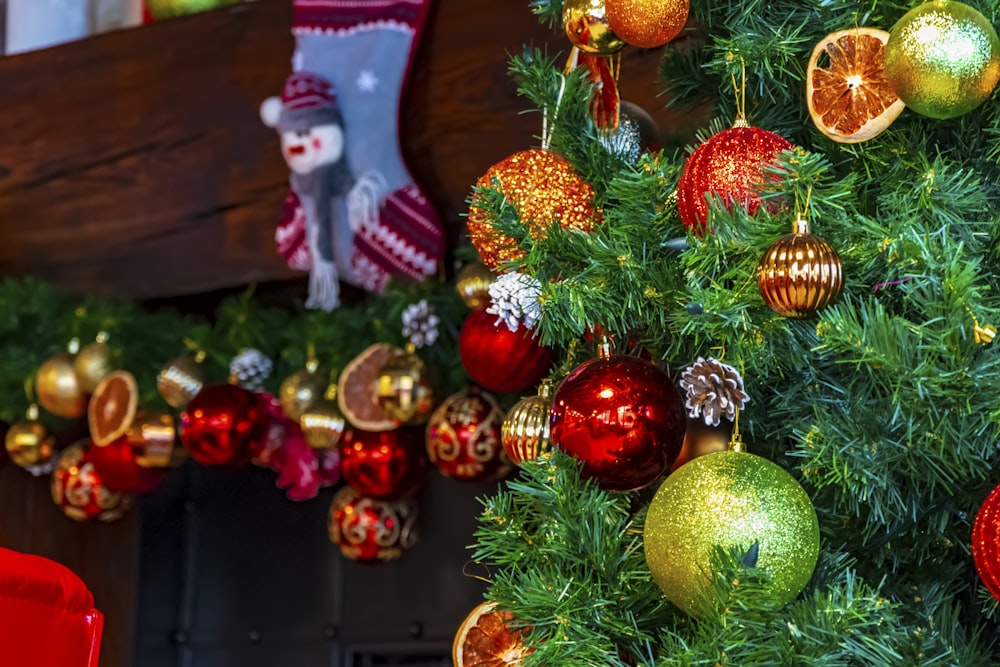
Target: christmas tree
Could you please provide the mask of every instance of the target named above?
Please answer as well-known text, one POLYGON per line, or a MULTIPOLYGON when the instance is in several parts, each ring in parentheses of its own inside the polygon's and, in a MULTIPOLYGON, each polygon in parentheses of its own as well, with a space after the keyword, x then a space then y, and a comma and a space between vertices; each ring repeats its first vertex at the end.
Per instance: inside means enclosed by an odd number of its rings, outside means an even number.
POLYGON ((493 310, 513 325, 530 325, 543 343, 565 350, 565 362, 553 370, 552 449, 485 502, 473 554, 491 569, 488 597, 510 633, 486 647, 465 624, 456 647, 459 664, 548 665, 998 665, 997 515, 986 499, 998 481, 997 322, 998 114, 994 87, 1000 74, 1000 44, 992 27, 1000 2, 703 1, 688 3, 534 0, 537 17, 567 31, 572 42, 559 57, 528 49, 511 59, 512 73, 543 119, 542 148, 493 168, 474 190, 470 226, 473 244, 510 289, 495 290, 493 310), (663 45, 663 98, 676 110, 712 105, 712 120, 690 145, 647 151, 638 114, 617 103, 614 81, 619 40, 634 46, 663 45), (657 411, 683 395, 691 425, 683 459, 677 462, 677 418, 657 411), (635 416, 630 432, 599 409, 627 393, 635 416), (562 192, 561 210, 541 183, 524 182, 541 161, 562 192), (642 364, 662 370, 679 396, 655 397, 656 379, 637 370, 642 364), (666 469, 640 470, 641 448, 668 449, 666 469), (501 654, 501 663, 475 662, 476 650, 501 654), (594 362, 605 335, 617 354, 594 362), (586 418, 620 430, 608 436, 586 418), (715 452, 719 440, 740 451, 715 452))

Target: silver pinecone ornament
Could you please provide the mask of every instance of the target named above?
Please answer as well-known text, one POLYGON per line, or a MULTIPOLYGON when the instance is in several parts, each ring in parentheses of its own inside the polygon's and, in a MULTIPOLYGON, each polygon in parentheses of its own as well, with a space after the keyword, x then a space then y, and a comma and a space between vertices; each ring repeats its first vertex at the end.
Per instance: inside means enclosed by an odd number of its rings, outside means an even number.
POLYGON ((251 390, 259 388, 271 374, 273 367, 273 363, 262 351, 252 348, 243 350, 231 360, 229 382, 251 390))
POLYGON ((750 399, 745 391, 743 379, 735 368, 711 357, 707 359, 700 357, 683 372, 679 385, 686 391, 685 405, 691 418, 703 417, 705 424, 711 426, 718 426, 723 415, 731 421, 735 419, 736 411, 743 408, 750 399))

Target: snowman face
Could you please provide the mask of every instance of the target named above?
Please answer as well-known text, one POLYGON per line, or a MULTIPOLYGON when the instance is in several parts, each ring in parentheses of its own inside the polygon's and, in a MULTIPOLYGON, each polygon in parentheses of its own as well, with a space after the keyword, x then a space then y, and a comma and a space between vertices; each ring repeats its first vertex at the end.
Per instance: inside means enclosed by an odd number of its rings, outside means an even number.
POLYGON ((280 134, 283 155, 290 169, 297 174, 307 174, 321 166, 334 163, 341 158, 344 148, 344 135, 341 127, 335 123, 315 126, 305 131, 285 131, 280 134))

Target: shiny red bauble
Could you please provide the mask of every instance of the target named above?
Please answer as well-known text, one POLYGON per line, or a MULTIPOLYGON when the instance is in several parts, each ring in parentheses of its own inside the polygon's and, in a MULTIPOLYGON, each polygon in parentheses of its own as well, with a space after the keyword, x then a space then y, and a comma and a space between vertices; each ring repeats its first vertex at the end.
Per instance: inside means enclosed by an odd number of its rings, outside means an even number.
POLYGON ((981 506, 975 518, 972 534, 972 549, 975 566, 982 580, 993 596, 1000 600, 1000 486, 996 486, 991 492, 981 506))
POLYGON ((584 476, 593 479, 604 489, 622 491, 642 488, 667 472, 679 453, 684 439, 686 419, 680 396, 668 376, 651 364, 636 357, 613 355, 590 360, 577 367, 565 378, 555 392, 551 409, 551 439, 555 445, 575 456, 581 462, 584 476))
POLYGON ((428 463, 423 439, 424 431, 422 427, 403 427, 388 431, 375 432, 358 429, 350 429, 345 433, 341 448, 341 472, 345 481, 352 486, 363 496, 381 500, 396 500, 414 495, 426 478, 428 463))
POLYGON ((165 480, 171 469, 145 467, 139 464, 142 453, 126 435, 104 446, 99 447, 92 445, 88 448, 89 457, 105 485, 112 490, 130 494, 143 495, 154 492, 165 480))
POLYGON ((258 395, 239 386, 228 384, 219 384, 203 388, 188 404, 181 416, 181 441, 193 460, 206 466, 237 467, 249 463, 256 449, 262 447, 267 435, 270 418, 265 404, 258 395))
POLYGON ((132 496, 111 490, 105 485, 90 458, 90 452, 85 447, 85 441, 68 446, 58 458, 51 479, 51 493, 53 500, 69 518, 79 521, 94 519, 105 522, 117 520, 130 508, 133 502, 132 496))
POLYGON ((426 439, 427 454, 443 475, 464 482, 479 482, 501 477, 511 470, 512 465, 505 452, 501 438, 504 413, 492 395, 474 388, 456 393, 447 399, 435 410, 427 424, 426 439))
POLYGON ((768 179, 763 167, 775 160, 779 153, 792 147, 791 143, 775 133, 751 126, 737 126, 715 134, 703 143, 688 157, 677 185, 677 202, 680 218, 687 228, 699 234, 705 232, 709 206, 708 196, 719 197, 727 208, 736 205, 743 206, 751 216, 762 204, 756 188, 768 179))
POLYGON ((470 378, 485 389, 497 392, 519 392, 534 386, 545 376, 552 362, 553 354, 551 348, 541 346, 527 327, 520 327, 516 332, 511 330, 502 322, 497 325, 497 317, 482 309, 472 311, 463 326, 459 341, 459 351, 462 362, 470 378))
POLYGON ((335 495, 331 505, 328 528, 331 541, 337 544, 344 556, 364 564, 374 564, 395 560, 417 542, 417 505, 415 500, 385 501, 364 497, 352 486, 344 486, 335 495))

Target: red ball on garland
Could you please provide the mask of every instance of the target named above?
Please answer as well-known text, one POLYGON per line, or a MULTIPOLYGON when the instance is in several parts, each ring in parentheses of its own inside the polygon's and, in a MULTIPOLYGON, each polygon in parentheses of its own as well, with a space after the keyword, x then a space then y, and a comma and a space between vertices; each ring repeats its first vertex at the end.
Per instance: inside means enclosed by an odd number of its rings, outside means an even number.
POLYGON ((699 235, 706 230, 709 207, 708 194, 719 196, 727 207, 737 204, 744 207, 750 215, 757 211, 762 201, 754 188, 768 178, 762 169, 765 165, 774 161, 779 153, 794 146, 785 139, 772 132, 748 125, 744 121, 731 128, 715 134, 703 143, 688 157, 677 185, 677 202, 680 218, 686 227, 699 235))
POLYGON ((59 457, 51 476, 51 494, 54 501, 68 517, 78 521, 94 519, 104 522, 116 521, 131 507, 133 500, 132 496, 111 490, 105 485, 90 457, 90 452, 85 448, 86 440, 66 447, 59 457))
POLYGON ((386 501, 364 497, 352 486, 344 486, 335 495, 331 505, 328 528, 331 541, 338 545, 343 555, 362 564, 376 564, 401 558, 403 551, 415 545, 417 538, 417 505, 414 500, 386 501))
POLYGON ((983 582, 994 597, 1000 600, 1000 484, 990 493, 977 512, 972 531, 972 548, 975 566, 983 582))
POLYGON ((143 452, 136 447, 127 434, 104 446, 93 446, 88 447, 89 457, 102 481, 109 489, 127 494, 143 495, 152 493, 164 482, 170 470, 169 468, 151 468, 140 465, 138 461, 143 452))
POLYGON ((414 495, 426 478, 428 463, 423 438, 424 428, 418 427, 403 427, 389 431, 376 432, 353 429, 348 430, 341 446, 341 472, 345 481, 359 491, 360 495, 382 500, 396 500, 414 495))
POLYGON ((601 357, 584 362, 566 377, 555 392, 551 409, 551 439, 555 445, 575 456, 583 465, 583 475, 595 480, 604 489, 618 491, 640 489, 666 473, 680 452, 686 428, 685 412, 680 396, 669 377, 650 363, 636 357, 612 355, 604 347, 601 357))
POLYGON ((445 400, 435 411, 428 422, 426 436, 426 445, 429 458, 443 475, 465 482, 478 482, 499 478, 508 473, 512 466, 503 447, 501 438, 504 413, 492 395, 472 388, 457 393, 445 400))
POLYGON ((220 384, 203 388, 188 404, 181 416, 181 439, 184 446, 194 460, 206 466, 237 467, 249 463, 256 449, 262 446, 268 432, 269 414, 258 395, 239 386, 228 384, 220 384))
POLYGON ((481 309, 471 312, 464 324, 459 338, 459 353, 465 369, 472 380, 488 390, 501 393, 522 391, 536 385, 547 373, 552 361, 553 354, 552 349, 540 345, 529 329, 522 327, 513 332, 501 321, 498 325, 496 316, 481 309))

